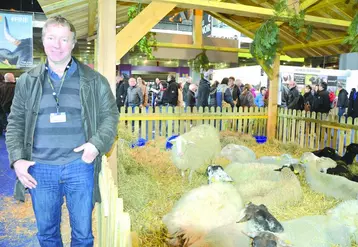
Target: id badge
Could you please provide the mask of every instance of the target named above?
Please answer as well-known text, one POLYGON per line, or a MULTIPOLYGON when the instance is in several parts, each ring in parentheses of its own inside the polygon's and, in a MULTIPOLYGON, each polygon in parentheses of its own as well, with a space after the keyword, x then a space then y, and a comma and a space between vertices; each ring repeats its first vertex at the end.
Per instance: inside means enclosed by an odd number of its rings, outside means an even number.
POLYGON ((50 116, 50 123, 62 123, 66 122, 66 114, 65 112, 62 112, 58 113, 51 113, 50 116))

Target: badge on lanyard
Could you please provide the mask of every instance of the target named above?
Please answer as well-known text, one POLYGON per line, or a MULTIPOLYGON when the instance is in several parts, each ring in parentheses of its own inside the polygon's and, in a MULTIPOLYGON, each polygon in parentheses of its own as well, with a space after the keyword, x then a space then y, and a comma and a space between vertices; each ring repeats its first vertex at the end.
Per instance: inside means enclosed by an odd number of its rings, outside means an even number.
POLYGON ((51 113, 50 116, 50 123, 62 123, 66 122, 66 113, 64 112, 61 112, 57 113, 51 113))

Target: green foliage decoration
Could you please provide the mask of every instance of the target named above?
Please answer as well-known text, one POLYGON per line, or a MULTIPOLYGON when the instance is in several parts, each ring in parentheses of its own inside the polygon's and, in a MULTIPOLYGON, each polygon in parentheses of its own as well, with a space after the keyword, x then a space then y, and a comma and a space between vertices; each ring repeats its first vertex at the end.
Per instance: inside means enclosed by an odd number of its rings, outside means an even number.
POLYGON ((343 44, 347 44, 351 45, 351 52, 358 52, 358 12, 353 19, 347 31, 348 35, 345 38, 343 42, 343 44))
MULTIPOLYGON (((153 52, 154 48, 157 43, 156 36, 155 38, 155 33, 149 32, 139 40, 135 46, 131 49, 132 52, 137 53, 142 53, 149 59, 154 59, 153 52)), ((144 8, 140 2, 139 4, 131 6, 128 10, 127 12, 128 18, 128 22, 131 22, 144 8)))
POLYGON ((205 50, 202 51, 202 52, 198 54, 195 58, 188 61, 190 65, 191 68, 195 71, 199 73, 202 73, 202 71, 205 71, 209 69, 210 67, 209 63, 210 63, 205 50))

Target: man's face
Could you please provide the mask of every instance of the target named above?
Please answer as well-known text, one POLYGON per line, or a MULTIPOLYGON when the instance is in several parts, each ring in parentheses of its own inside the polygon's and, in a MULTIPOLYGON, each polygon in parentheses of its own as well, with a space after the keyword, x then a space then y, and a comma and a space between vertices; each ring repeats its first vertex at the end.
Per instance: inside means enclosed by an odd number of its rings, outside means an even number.
POLYGON ((157 77, 155 81, 157 85, 158 83, 159 85, 160 81, 157 77))
POLYGON ((129 80, 129 84, 132 88, 133 87, 136 85, 136 80, 134 78, 130 78, 129 80))
POLYGON ((74 43, 73 36, 74 34, 70 31, 69 27, 66 27, 59 24, 53 24, 48 26, 47 26, 45 34, 43 38, 43 42, 44 50, 47 56, 48 60, 56 64, 60 64, 68 61, 71 56, 72 51, 75 45, 74 43))
POLYGON ((323 91, 323 89, 322 85, 319 85, 318 89, 319 87, 319 91, 323 91))
POLYGON ((234 84, 234 80, 230 79, 229 80, 228 85, 231 86, 235 85, 234 84))

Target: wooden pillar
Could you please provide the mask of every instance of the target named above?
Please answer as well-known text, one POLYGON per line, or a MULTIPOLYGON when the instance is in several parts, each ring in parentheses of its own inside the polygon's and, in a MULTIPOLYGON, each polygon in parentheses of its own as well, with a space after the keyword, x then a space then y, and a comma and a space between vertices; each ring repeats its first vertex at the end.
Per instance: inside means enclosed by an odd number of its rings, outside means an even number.
POLYGON ((203 45, 202 30, 203 11, 204 10, 197 10, 197 8, 194 12, 194 18, 193 35, 193 41, 194 45, 202 46, 203 45))
MULTIPOLYGON (((110 0, 98 0, 98 28, 96 46, 97 59, 96 68, 102 75, 106 77, 110 84, 112 91, 115 96, 116 82, 116 56, 115 52, 116 48, 116 1, 110 0)), ((117 156, 116 145, 113 145, 112 151, 110 153, 108 160, 109 167, 112 171, 112 175, 116 184, 117 184, 117 156)))
POLYGON ((267 136, 269 140, 271 140, 275 138, 277 123, 277 114, 278 108, 277 101, 278 103, 279 83, 279 78, 280 60, 280 56, 281 55, 277 54, 274 62, 271 76, 269 76, 270 80, 269 92, 268 113, 267 132, 267 136))

